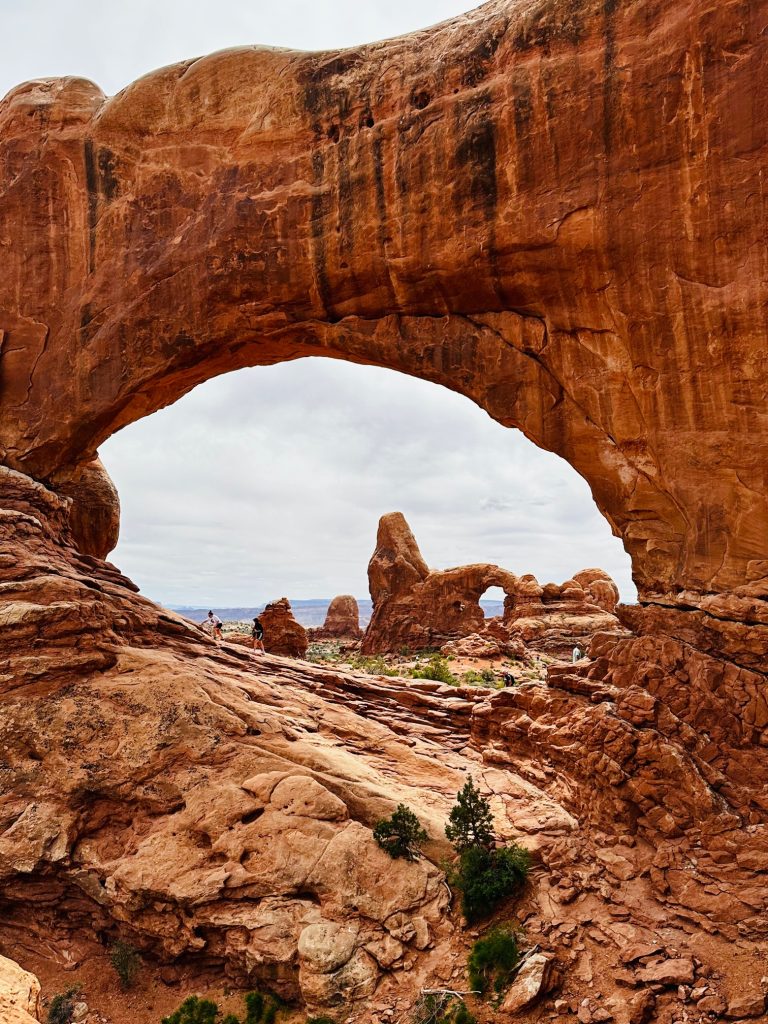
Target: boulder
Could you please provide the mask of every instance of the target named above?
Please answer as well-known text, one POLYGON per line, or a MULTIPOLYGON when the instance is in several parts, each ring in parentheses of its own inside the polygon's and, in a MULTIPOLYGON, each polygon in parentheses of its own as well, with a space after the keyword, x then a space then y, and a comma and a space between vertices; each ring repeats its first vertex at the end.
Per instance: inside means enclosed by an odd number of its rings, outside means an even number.
POLYGON ((666 960, 639 970, 637 974, 638 981, 645 984, 652 984, 664 986, 675 986, 683 984, 692 984, 694 980, 694 965, 691 959, 684 958, 675 958, 666 960))
POLYGON ((525 961, 507 992, 500 1007, 502 1013, 514 1014, 533 1004, 541 997, 549 991, 552 980, 554 965, 554 958, 548 954, 539 952, 534 954, 525 961))
POLYGON ((267 653, 282 655, 295 658, 305 658, 309 641, 306 629, 294 618, 288 598, 284 597, 266 605, 265 610, 258 616, 264 628, 264 645, 267 653))
POLYGON ((3 1024, 37 1024, 40 1000, 40 984, 36 977, 8 958, 0 956, 0 1019, 3 1024))

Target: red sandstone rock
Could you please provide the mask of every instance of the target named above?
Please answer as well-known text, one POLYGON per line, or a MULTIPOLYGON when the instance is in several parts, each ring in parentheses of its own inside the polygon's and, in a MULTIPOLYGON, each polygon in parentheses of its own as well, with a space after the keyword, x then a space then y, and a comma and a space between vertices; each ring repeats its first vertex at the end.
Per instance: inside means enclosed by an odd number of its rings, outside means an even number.
POLYGON ((536 953, 523 964, 512 985, 506 994, 500 1008, 502 1013, 514 1014, 533 1004, 544 994, 548 991, 551 983, 554 964, 554 957, 543 953, 536 953))
POLYGON ((267 652, 292 657, 304 658, 309 644, 307 632, 301 624, 297 622, 293 615, 290 604, 287 598, 282 598, 277 601, 268 604, 259 617, 264 629, 264 645, 267 652))
POLYGON ((15 962, 0 955, 0 1020, 5 1024, 37 1024, 40 999, 40 985, 37 979, 30 973, 22 970, 15 962))
MULTIPOLYGON (((392 810, 389 789, 419 808, 437 835, 448 798, 469 771, 493 771, 496 814, 529 800, 520 821, 548 824, 534 835, 563 884, 551 893, 584 893, 593 902, 625 899, 628 917, 710 931, 720 972, 729 974, 729 939, 761 949, 766 911, 768 574, 765 409, 766 212, 762 199, 768 126, 761 105, 766 75, 765 0, 628 4, 496 1, 425 34, 336 54, 302 54, 249 47, 162 69, 108 100, 94 84, 73 77, 21 85, 0 103, 0 370, 0 678, 3 761, 0 842, 3 938, 129 928, 160 958, 207 956, 237 975, 263 968, 295 992, 299 936, 314 923, 349 921, 367 892, 377 913, 397 905, 350 957, 349 982, 370 984, 372 949, 394 963, 409 915, 448 931, 428 870, 382 894, 379 867, 360 829, 258 806, 240 783, 258 773, 309 770, 360 819, 392 810), (320 354, 389 367, 451 387, 576 467, 631 556, 643 607, 621 614, 637 638, 597 642, 585 670, 482 699, 322 672, 265 657, 261 672, 147 600, 113 567, 99 560, 115 539, 117 505, 93 457, 109 435, 225 370, 320 354), (639 873, 620 893, 594 868, 594 848, 627 836, 637 843, 639 873), (313 879, 324 891, 306 900, 289 870, 349 831, 342 866, 313 879), (259 829, 263 817, 283 839, 270 846, 259 829)), ((578 578, 560 592, 519 580, 524 605, 611 604, 610 590, 578 578)), ((399 561, 381 555, 381 579, 403 589, 424 582, 423 560, 411 550, 399 561)), ((336 997, 326 975, 309 965, 306 991, 336 997)), ((723 1013, 726 1003, 715 993, 698 1001, 701 1011, 723 1013)), ((429 956, 414 945, 407 962, 426 975, 429 956)), ((441 971, 451 944, 447 937, 431 962, 441 971)))
POLYGON ((12 90, 0 105, 0 235, 6 239, 0 301, 5 388, 0 425, 6 463, 44 480, 92 458, 104 438, 222 370, 324 352, 406 371, 461 391, 577 468, 631 553, 641 592, 729 591, 766 559, 768 516, 764 486, 762 323, 768 279, 762 271, 766 216, 758 202, 768 128, 753 103, 766 73, 761 4, 687 2, 683 11, 647 0, 629 5, 494 2, 418 35, 332 55, 246 47, 156 71, 108 99, 95 84, 75 78, 35 81, 12 90), (726 70, 721 53, 745 56, 726 70))
POLYGON ((569 659, 574 645, 585 646, 597 631, 622 631, 618 619, 605 606, 614 609, 618 595, 615 585, 602 570, 584 570, 583 576, 587 590, 573 579, 560 586, 549 584, 542 588, 532 575, 520 576, 490 564, 476 564, 448 570, 429 570, 403 514, 394 512, 380 519, 376 548, 369 564, 369 585, 374 610, 362 644, 364 653, 421 649, 451 644, 475 633, 484 639, 486 649, 519 656, 525 649, 522 643, 569 659), (506 595, 503 621, 486 620, 479 599, 492 586, 502 587, 506 595), (594 595, 602 604, 590 603, 594 595))
POLYGON ((350 595, 342 595, 334 598, 330 603, 323 626, 309 631, 311 637, 315 640, 348 639, 356 640, 362 638, 363 632, 360 626, 359 607, 356 599, 350 595))

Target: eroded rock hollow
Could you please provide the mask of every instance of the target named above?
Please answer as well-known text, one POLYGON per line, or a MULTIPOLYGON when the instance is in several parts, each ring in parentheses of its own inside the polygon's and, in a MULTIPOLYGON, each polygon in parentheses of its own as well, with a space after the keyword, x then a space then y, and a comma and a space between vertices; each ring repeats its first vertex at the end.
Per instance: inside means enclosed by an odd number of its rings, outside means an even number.
POLYGON ((450 961, 452 927, 430 866, 415 898, 412 875, 399 877, 391 901, 359 910, 377 870, 367 828, 402 797, 421 812, 436 837, 456 784, 472 770, 494 797, 503 835, 522 835, 541 855, 541 879, 559 910, 530 910, 529 933, 552 945, 559 929, 615 911, 604 941, 646 951, 638 986, 665 972, 648 947, 686 965, 717 959, 724 976, 695 989, 716 1014, 759 984, 751 951, 765 934, 768 780, 768 531, 766 433, 768 272, 765 193, 768 1, 497 0, 428 32, 340 53, 309 54, 247 47, 161 69, 108 99, 95 84, 74 77, 23 84, 0 102, 0 496, 0 665, 3 793, 0 799, 0 938, 9 953, 23 931, 85 942, 127 933, 149 958, 206 957, 234 974, 266 975, 313 1007, 384 987, 379 974, 418 964, 424 978, 450 961), (633 637, 600 641, 580 669, 552 672, 548 685, 474 696, 340 676, 267 658, 255 676, 247 651, 218 650, 196 630, 143 598, 105 558, 117 539, 118 499, 96 455, 114 431, 177 399, 203 380, 238 367, 320 355, 389 367, 450 387, 573 465, 631 556, 641 605, 619 611, 633 637), (292 814, 305 844, 347 849, 343 877, 308 871, 290 879, 260 854, 260 819, 280 830, 292 814), (314 805, 281 802, 298 774, 321 786, 314 805), (155 855, 173 838, 172 878, 155 855), (350 966, 346 989, 331 978, 339 961, 350 966), (333 929, 358 915, 352 941, 333 929))

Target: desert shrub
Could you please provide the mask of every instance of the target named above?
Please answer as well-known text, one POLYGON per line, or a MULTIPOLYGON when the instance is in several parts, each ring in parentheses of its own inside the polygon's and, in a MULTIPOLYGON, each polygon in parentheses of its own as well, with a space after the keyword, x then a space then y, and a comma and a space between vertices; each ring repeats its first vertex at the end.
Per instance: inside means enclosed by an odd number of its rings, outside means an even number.
POLYGON ((357 656, 352 658, 349 663, 352 669, 363 671, 368 674, 394 677, 402 674, 395 668, 391 667, 382 655, 374 656, 357 656))
POLYGON ((412 678, 417 679, 425 679, 437 681, 450 685, 457 685, 458 681, 451 671, 448 663, 445 658, 439 655, 432 655, 425 664, 413 668, 410 673, 412 678))
POLYGON ((489 668, 485 668, 480 673, 483 680, 486 684, 492 685, 496 685, 496 674, 493 669, 489 668))
POLYGON ((458 853, 473 847, 481 847, 489 849, 493 846, 495 839, 493 828, 493 818, 489 802, 475 786, 471 777, 457 795, 457 801, 449 815, 449 823, 444 831, 458 853))
POLYGON ((141 959, 137 950, 129 943, 119 940, 113 946, 110 953, 110 962, 118 976, 122 990, 127 990, 131 988, 141 965, 141 959))
POLYGON ((162 1024, 215 1024, 218 1013, 218 1007, 215 1002, 194 996, 189 996, 174 1013, 162 1020, 162 1024))
POLYGON ((509 930, 501 927, 493 929, 474 943, 468 959, 468 973, 470 988, 484 995, 492 992, 498 995, 503 992, 511 980, 512 974, 519 961, 519 952, 516 936, 509 930))
POLYGON ((418 859, 420 845, 429 838, 415 814, 405 805, 399 804, 396 810, 390 818, 378 820, 373 832, 374 838, 380 847, 386 851, 392 858, 404 857, 409 860, 413 861, 418 859))
POLYGON ((248 993, 245 997, 246 1007, 245 1024, 273 1024, 281 1004, 275 996, 265 995, 257 991, 248 993))
POLYGON ((463 1000, 450 992, 423 995, 415 1006, 411 1019, 411 1024, 477 1024, 475 1017, 470 1013, 463 1000))
MULTIPOLYGON (((163 1019, 162 1024, 216 1024, 219 1012, 217 1004, 209 1000, 202 1000, 196 996, 191 996, 170 1016, 163 1019)), ((273 1024, 281 1004, 277 997, 254 991, 245 995, 246 1014, 243 1024, 273 1024)), ((220 1024, 241 1024, 240 1018, 231 1012, 222 1019, 220 1024)))
POLYGON ((523 887, 530 867, 530 856, 527 850, 514 843, 504 848, 493 850, 478 846, 466 848, 460 855, 458 864, 449 875, 450 883, 461 892, 462 911, 468 922, 472 923, 489 916, 502 901, 512 896, 523 887))
POLYGON ((80 991, 78 988, 71 988, 67 992, 54 995, 52 999, 48 1012, 48 1024, 71 1024, 75 1005, 80 991))

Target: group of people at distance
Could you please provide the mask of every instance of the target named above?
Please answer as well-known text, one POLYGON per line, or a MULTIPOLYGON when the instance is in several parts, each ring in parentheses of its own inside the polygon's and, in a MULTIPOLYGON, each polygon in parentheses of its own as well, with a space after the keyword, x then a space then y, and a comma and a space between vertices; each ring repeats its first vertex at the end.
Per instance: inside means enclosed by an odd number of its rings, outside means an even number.
MULTIPOLYGON (((222 620, 210 609, 205 620, 200 624, 202 629, 207 633, 217 642, 221 641, 223 638, 222 628, 223 624, 222 620)), ((266 654, 263 640, 264 634, 264 629, 258 617, 254 617, 251 632, 254 653, 266 654)))

